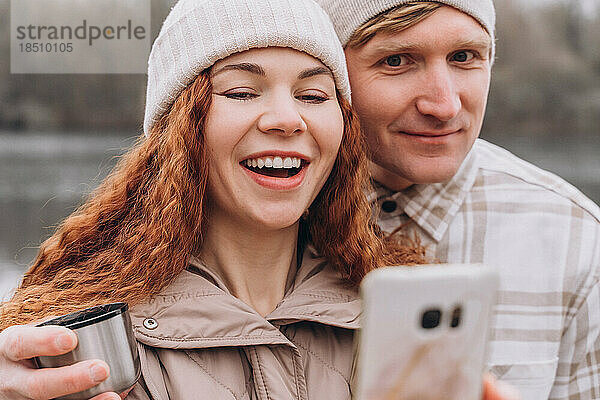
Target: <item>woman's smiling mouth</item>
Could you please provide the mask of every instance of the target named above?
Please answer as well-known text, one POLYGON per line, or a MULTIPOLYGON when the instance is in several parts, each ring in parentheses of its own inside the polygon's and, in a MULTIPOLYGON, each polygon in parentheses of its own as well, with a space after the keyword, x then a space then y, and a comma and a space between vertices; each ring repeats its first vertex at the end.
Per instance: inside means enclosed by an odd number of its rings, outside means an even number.
POLYGON ((243 166, 251 171, 261 175, 279 178, 288 178, 294 176, 300 172, 300 171, 307 162, 297 157, 286 157, 274 156, 272 157, 268 156, 266 157, 249 158, 242 162, 242 166, 243 166))
POLYGON ((306 158, 297 154, 267 155, 263 154, 247 158, 241 161, 240 165, 253 180, 258 184, 269 189, 282 190, 287 190, 296 188, 301 184, 304 178, 306 169, 310 163, 306 158))

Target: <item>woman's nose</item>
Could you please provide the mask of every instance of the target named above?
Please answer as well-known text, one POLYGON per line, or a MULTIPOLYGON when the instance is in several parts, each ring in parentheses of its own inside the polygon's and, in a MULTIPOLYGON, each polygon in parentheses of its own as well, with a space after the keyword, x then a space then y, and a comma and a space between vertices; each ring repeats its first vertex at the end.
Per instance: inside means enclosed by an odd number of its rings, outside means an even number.
POLYGON ((296 103, 296 99, 288 95, 284 96, 274 96, 268 103, 264 112, 260 117, 258 121, 258 129, 263 132, 268 133, 273 133, 283 135, 292 135, 301 133, 307 131, 307 126, 296 103))
POLYGON ((421 114, 431 116, 441 121, 447 122, 457 116, 461 109, 462 105, 458 88, 457 88, 453 78, 452 73, 446 66, 439 66, 437 67, 432 67, 424 77, 422 85, 422 95, 417 98, 416 107, 421 114))

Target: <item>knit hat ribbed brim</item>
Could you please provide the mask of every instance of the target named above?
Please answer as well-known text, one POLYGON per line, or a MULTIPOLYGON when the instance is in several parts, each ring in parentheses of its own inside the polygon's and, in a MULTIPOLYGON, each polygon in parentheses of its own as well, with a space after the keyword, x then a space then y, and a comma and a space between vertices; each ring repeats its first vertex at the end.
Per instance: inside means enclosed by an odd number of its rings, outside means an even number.
MULTIPOLYGON (((403 5, 407 3, 415 2, 415 0, 316 0, 330 16, 342 45, 345 46, 352 35, 360 26, 374 17, 395 7, 403 5)), ((494 47, 495 31, 495 10, 492 0, 432 0, 438 3, 450 6, 459 10, 471 16, 480 23, 492 38, 492 46, 494 47)))
POLYGON ((154 124, 170 107, 182 90, 190 84, 197 75, 217 61, 233 54, 255 48, 274 47, 289 47, 306 53, 318 59, 332 71, 338 91, 350 101, 350 89, 343 50, 330 19, 320 6, 312 0, 179 0, 165 20, 158 36, 153 45, 148 64, 148 79, 144 125, 144 132, 148 134, 154 124))

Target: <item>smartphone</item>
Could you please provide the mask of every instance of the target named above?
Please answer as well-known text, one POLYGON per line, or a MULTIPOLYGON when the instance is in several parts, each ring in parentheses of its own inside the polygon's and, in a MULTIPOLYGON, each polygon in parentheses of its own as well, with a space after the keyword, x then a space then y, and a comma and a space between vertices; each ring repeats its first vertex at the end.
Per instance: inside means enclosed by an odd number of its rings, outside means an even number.
POLYGON ((385 267, 367 274, 361 285, 362 309, 361 323, 362 327, 356 338, 357 354, 353 376, 353 399, 365 400, 480 400, 490 322, 499 282, 498 273, 491 268, 480 264, 460 265, 439 264, 413 267, 385 267))

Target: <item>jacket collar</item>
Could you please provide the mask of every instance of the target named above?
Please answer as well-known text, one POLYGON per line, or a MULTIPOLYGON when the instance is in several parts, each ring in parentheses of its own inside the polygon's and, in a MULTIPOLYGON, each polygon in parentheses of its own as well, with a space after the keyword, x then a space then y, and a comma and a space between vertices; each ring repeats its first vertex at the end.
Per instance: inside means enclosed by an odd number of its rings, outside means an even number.
POLYGON ((168 287, 144 303, 134 306, 130 311, 136 339, 145 344, 155 347, 187 349, 192 348, 268 344, 291 344, 277 327, 302 321, 306 321, 348 329, 357 329, 360 306, 357 290, 347 286, 338 273, 328 266, 324 259, 316 256, 310 245, 304 252, 301 264, 284 298, 272 313, 265 318, 243 302, 230 294, 218 277, 195 258, 190 259, 190 266, 168 287))
POLYGON ((463 204, 467 194, 474 185, 478 170, 477 155, 474 150, 476 143, 471 150, 452 179, 445 183, 427 184, 416 184, 400 192, 395 192, 374 181, 375 191, 368 197, 372 201, 376 201, 381 208, 382 203, 390 200, 396 202, 398 208, 390 213, 379 212, 378 218, 383 221, 397 217, 404 213, 415 223, 426 232, 437 242, 442 239, 452 220, 463 204))

